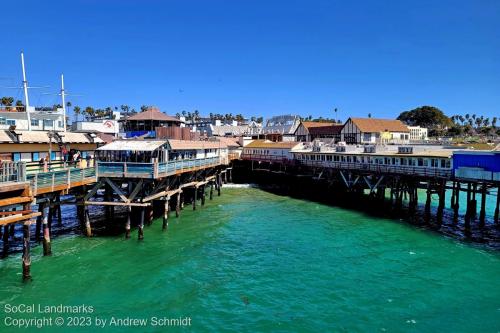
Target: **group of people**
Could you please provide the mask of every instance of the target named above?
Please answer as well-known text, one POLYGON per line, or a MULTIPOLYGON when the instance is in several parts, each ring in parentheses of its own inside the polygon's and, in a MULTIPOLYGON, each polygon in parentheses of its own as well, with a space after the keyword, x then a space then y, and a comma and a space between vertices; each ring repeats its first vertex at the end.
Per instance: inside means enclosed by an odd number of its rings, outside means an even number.
MULTIPOLYGON (((81 164, 82 159, 82 155, 80 151, 75 150, 71 152, 67 151, 63 151, 63 160, 65 166, 83 167, 82 162, 81 164)), ((39 165, 43 172, 49 172, 49 163, 50 161, 48 153, 47 155, 41 157, 39 161, 39 165)), ((86 167, 91 167, 92 162, 92 158, 91 154, 87 153, 85 157, 86 167)))

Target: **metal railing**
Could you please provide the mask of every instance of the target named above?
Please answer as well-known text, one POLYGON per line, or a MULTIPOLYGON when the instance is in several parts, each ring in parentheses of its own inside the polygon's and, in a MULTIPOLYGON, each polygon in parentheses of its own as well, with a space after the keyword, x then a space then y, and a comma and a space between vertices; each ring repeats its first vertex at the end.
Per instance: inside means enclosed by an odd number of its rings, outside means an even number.
POLYGON ((148 178, 152 179, 192 170, 198 168, 205 168, 222 164, 219 156, 207 158, 199 159, 177 160, 159 163, 155 161, 148 163, 126 162, 111 162, 97 161, 97 177, 103 177, 128 178, 148 178))
POLYGON ((44 193, 55 191, 67 190, 73 187, 91 183, 96 181, 96 170, 93 166, 88 168, 69 168, 61 170, 28 174, 26 179, 30 181, 33 189, 33 194, 44 193))

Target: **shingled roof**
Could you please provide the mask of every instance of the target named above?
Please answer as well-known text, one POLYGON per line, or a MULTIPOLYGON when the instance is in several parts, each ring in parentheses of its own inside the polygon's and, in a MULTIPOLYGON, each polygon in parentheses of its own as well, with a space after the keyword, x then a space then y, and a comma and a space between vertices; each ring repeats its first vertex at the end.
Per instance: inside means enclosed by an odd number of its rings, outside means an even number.
POLYGON ((351 121, 358 127, 361 132, 369 133, 384 132, 388 131, 389 132, 409 132, 408 127, 398 120, 385 119, 365 118, 350 118, 351 121))
POLYGON ((182 122, 181 120, 175 117, 169 116, 162 112, 157 108, 149 108, 147 110, 127 118, 127 120, 137 121, 152 120, 164 121, 177 122, 182 122))

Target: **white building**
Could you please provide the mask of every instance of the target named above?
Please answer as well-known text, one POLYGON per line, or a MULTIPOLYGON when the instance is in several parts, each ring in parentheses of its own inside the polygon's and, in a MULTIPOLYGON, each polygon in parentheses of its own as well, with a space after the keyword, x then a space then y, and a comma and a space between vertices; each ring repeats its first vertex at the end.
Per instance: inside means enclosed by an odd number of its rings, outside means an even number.
POLYGON ((86 121, 79 121, 72 123, 72 131, 79 132, 96 132, 109 134, 115 136, 117 136, 119 132, 119 124, 117 120, 111 119, 102 119, 104 120, 86 121))
MULTIPOLYGON (((31 130, 40 131, 64 131, 63 110, 64 109, 60 108, 54 111, 38 111, 33 107, 29 107, 31 122, 31 130)), ((0 130, 8 130, 11 126, 15 126, 16 130, 20 130, 22 131, 29 130, 28 125, 28 116, 26 112, 17 112, 14 107, 10 110, 5 109, 0 109, 0 130)))
POLYGON ((408 127, 398 120, 367 118, 349 118, 344 125, 341 131, 341 140, 349 144, 386 144, 390 143, 395 144, 405 144, 409 143, 409 132, 408 127))
POLYGON ((419 126, 408 126, 409 132, 410 130, 410 135, 409 137, 410 141, 423 141, 428 140, 428 130, 427 128, 423 128, 419 126))

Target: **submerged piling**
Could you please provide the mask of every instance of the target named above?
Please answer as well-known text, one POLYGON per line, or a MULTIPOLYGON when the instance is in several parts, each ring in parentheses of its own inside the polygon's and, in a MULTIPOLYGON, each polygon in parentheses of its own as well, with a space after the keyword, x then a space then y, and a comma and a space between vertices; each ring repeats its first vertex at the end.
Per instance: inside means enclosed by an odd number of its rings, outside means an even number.
POLYGON ((43 252, 44 256, 47 256, 52 254, 51 248, 50 231, 48 220, 49 210, 46 204, 47 203, 43 203, 42 213, 43 229, 43 252))
POLYGON ((23 280, 26 281, 31 279, 30 270, 31 265, 30 246, 30 222, 28 221, 23 224, 23 253, 22 258, 23 276, 23 280))

